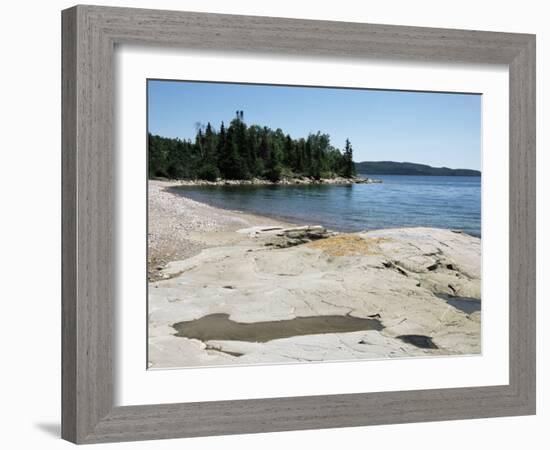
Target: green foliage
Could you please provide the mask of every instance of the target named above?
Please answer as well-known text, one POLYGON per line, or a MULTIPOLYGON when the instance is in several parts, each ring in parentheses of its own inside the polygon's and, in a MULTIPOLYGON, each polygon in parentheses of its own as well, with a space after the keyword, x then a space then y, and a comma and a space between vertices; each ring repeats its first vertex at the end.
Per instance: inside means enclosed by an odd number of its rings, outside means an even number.
POLYGON ((356 174, 355 165, 353 161, 353 150, 349 139, 346 139, 344 152, 343 159, 343 164, 342 173, 344 177, 351 177, 356 174))
POLYGON ((343 152, 331 145, 329 135, 318 132, 305 138, 293 139, 280 129, 274 130, 256 125, 246 126, 243 111, 237 111, 235 117, 226 129, 223 121, 218 132, 208 123, 206 127, 198 125, 197 133, 194 141, 167 138, 148 134, 148 167, 149 177, 163 177, 183 179, 202 179, 214 181, 218 178, 231 179, 249 179, 255 177, 278 181, 285 177, 304 176, 316 179, 338 176, 351 177, 355 175, 355 168, 351 144, 348 139, 343 152))
POLYGON ((206 163, 202 166, 201 166, 198 172, 197 177, 199 179, 210 181, 216 181, 221 175, 219 170, 214 164, 210 163, 206 163))

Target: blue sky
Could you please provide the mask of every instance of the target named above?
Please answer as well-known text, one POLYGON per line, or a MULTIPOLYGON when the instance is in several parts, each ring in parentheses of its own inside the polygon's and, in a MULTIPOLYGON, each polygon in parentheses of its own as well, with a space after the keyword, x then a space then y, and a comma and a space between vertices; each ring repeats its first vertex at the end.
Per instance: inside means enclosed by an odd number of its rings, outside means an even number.
POLYGON ((245 123, 281 129, 296 139, 318 131, 330 134, 332 145, 343 148, 346 137, 352 142, 355 162, 387 160, 422 163, 440 167, 480 169, 481 157, 481 95, 322 88, 148 80, 148 120, 149 132, 167 137, 178 137, 182 139, 194 139, 197 123, 211 123, 217 130, 222 120, 227 125, 235 115, 235 110, 243 110, 245 123))

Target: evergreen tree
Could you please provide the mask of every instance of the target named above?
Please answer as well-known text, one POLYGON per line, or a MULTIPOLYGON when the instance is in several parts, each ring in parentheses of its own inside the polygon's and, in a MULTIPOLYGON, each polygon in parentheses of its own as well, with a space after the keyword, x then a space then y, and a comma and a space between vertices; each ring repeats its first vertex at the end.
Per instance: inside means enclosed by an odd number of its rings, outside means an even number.
POLYGON ((200 136, 197 140, 200 146, 201 164, 197 172, 196 176, 198 179, 202 179, 210 181, 216 181, 221 175, 221 174, 217 166, 217 156, 216 137, 209 122, 204 133, 203 137, 200 129, 198 135, 200 136))
POLYGON ((284 145, 283 160, 283 164, 287 167, 291 167, 295 166, 295 157, 296 152, 293 145, 293 141, 291 137, 287 134, 285 138, 284 145))
POLYGON ((230 123, 230 128, 234 134, 234 139, 239 159, 239 179, 249 179, 251 176, 251 165, 253 161, 253 156, 247 142, 247 128, 244 122, 244 115, 243 111, 237 111, 235 119, 230 123))
POLYGON ((216 166, 221 170, 223 166, 224 162, 223 160, 225 155, 226 137, 226 132, 223 120, 220 126, 220 130, 218 136, 216 150, 216 166))
POLYGON ((227 131, 224 145, 223 145, 219 160, 219 169, 222 175, 226 179, 238 180, 243 178, 243 164, 239 155, 239 151, 235 136, 235 129, 230 126, 227 131))
POLYGON ((353 161, 353 150, 349 139, 346 139, 345 144, 344 153, 344 157, 343 176, 348 178, 354 176, 356 173, 355 169, 355 165, 353 161))
POLYGON ((203 145, 204 149, 203 156, 204 160, 210 163, 215 163, 216 159, 216 137, 212 128, 210 122, 208 122, 205 132, 204 136, 203 145))
POLYGON ((270 150, 268 158, 267 158, 265 175, 267 179, 273 182, 278 182, 281 178, 283 167, 281 162, 282 160, 282 150, 280 146, 279 142, 274 142, 270 150))

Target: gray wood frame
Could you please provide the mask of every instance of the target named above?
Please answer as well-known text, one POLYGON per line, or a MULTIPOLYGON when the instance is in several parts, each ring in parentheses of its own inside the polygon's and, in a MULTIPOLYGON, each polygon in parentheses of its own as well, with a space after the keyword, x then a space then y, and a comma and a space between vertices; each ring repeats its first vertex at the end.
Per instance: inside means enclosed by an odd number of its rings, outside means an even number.
POLYGON ((76 6, 62 12, 62 229, 62 438, 78 443, 85 443, 246 433, 534 414, 535 410, 535 35, 318 21, 89 6, 76 6), (120 43, 134 43, 200 49, 361 58, 369 57, 496 64, 505 64, 509 66, 510 97, 510 383, 500 386, 250 400, 114 407, 112 356, 114 290, 113 233, 114 202, 113 187, 113 59, 114 45, 120 43))

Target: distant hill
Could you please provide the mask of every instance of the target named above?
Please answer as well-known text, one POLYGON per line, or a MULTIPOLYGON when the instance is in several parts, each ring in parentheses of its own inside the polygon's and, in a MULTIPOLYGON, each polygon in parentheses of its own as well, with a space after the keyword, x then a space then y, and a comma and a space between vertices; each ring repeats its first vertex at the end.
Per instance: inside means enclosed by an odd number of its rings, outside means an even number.
POLYGON ((405 162, 381 161, 366 161, 364 162, 355 163, 356 170, 359 174, 374 175, 410 175, 433 176, 481 176, 481 172, 477 170, 467 169, 452 169, 445 167, 432 167, 428 165, 405 162))

